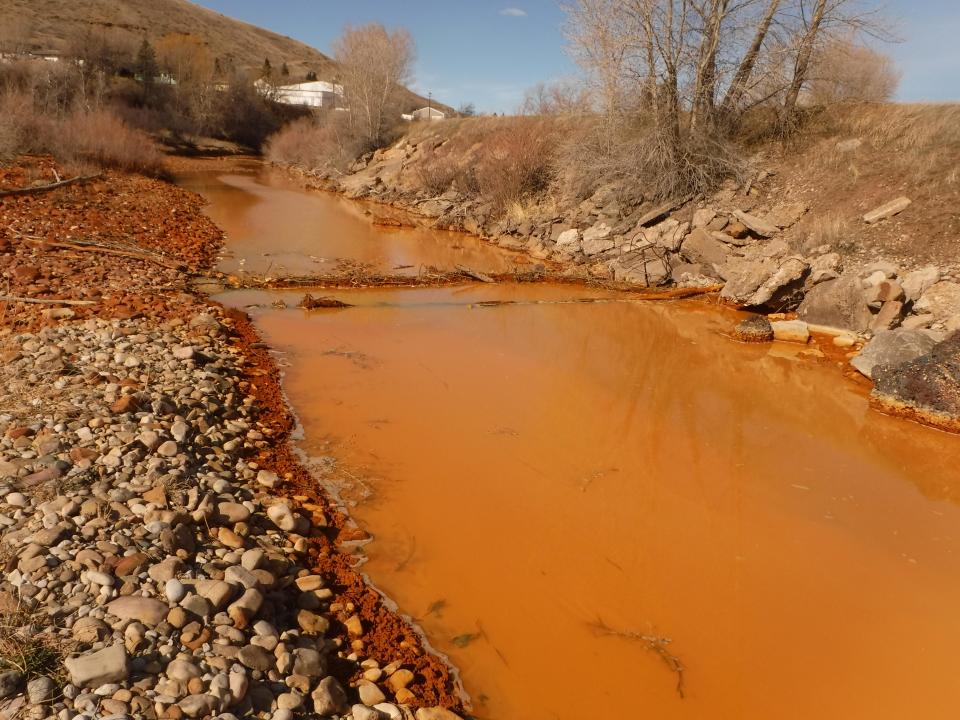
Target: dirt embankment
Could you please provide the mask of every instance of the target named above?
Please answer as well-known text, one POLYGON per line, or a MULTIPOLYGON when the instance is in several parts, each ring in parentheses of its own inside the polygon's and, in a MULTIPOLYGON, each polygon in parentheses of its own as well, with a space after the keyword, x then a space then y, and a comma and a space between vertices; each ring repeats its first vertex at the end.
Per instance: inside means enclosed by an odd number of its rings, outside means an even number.
MULTIPOLYGON (((401 207, 420 215, 436 227, 475 233, 504 248, 528 254, 533 262, 561 269, 563 277, 644 287, 719 287, 723 302, 760 313, 797 313, 802 327, 777 327, 779 338, 803 342, 819 326, 844 335, 838 342, 852 349, 849 360, 866 344, 868 359, 852 365, 871 380, 874 368, 905 366, 960 329, 960 231, 955 210, 960 199, 956 165, 960 155, 960 106, 858 106, 823 114, 793 144, 760 143, 745 151, 742 178, 728 180, 712 194, 665 201, 651 197, 632 180, 604 179, 604 171, 553 166, 552 180, 509 202, 500 204, 489 173, 480 178, 471 168, 499 157, 503 183, 530 158, 505 140, 511 133, 541 136, 575 132, 570 120, 510 118, 455 121, 418 127, 392 146, 356 162, 346 176, 303 170, 308 176, 353 198, 364 198, 401 207)), ((881 407, 910 406, 911 414, 944 428, 942 401, 930 406, 920 393, 889 398, 881 407)))
MULTIPOLYGON (((0 711, 8 713, 92 712, 162 718, 205 717, 225 713, 272 718, 349 712, 355 717, 453 718, 461 708, 457 682, 446 665, 426 650, 417 633, 362 579, 349 548, 365 536, 320 492, 287 446, 293 421, 283 401, 278 370, 244 314, 225 311, 187 289, 189 276, 214 262, 222 234, 200 211, 201 199, 164 182, 111 173, 97 180, 52 190, 0 198, 0 273, 5 281, 0 306, 0 348, 4 361, 4 396, 0 418, 0 546, 7 571, 0 587, 0 711)), ((0 191, 54 180, 53 161, 40 158, 0 171, 0 191)))

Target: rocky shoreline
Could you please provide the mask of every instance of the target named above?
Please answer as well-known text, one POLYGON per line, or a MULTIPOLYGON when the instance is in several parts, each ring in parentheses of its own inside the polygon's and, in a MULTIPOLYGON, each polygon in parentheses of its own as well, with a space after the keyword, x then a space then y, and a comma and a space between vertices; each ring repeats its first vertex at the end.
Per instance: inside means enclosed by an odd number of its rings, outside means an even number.
MULTIPOLYGON (((733 307, 776 318, 769 339, 808 343, 812 332, 828 335, 838 347, 851 349, 847 358, 854 369, 876 384, 872 396, 875 408, 949 431, 960 429, 960 405, 955 396, 960 379, 960 262, 947 256, 940 265, 905 267, 878 257, 843 255, 828 245, 812 246, 795 227, 810 211, 805 202, 778 200, 772 172, 761 171, 744 184, 731 181, 711 196, 662 203, 646 200, 634 190, 610 184, 586 200, 575 204, 552 196, 533 202, 521 212, 495 213, 489 206, 451 189, 436 197, 423 188, 420 170, 445 140, 429 133, 401 140, 356 162, 345 176, 293 167, 310 184, 356 199, 369 200, 404 209, 437 228, 471 233, 508 250, 526 254, 532 264, 549 262, 562 268, 562 276, 586 281, 615 282, 643 288, 719 288, 719 299, 733 307), (938 382, 919 382, 917 372, 929 374, 935 365, 938 382)), ((900 197, 861 215, 858 222, 867 229, 893 221, 912 206, 909 198, 900 197)))
MULTIPOLYGON (((0 266, 9 288, 0 336, 5 388, 0 413, 0 545, 6 570, 0 586, 0 717, 268 718, 334 717, 450 720, 463 710, 455 678, 441 660, 427 652, 415 631, 363 579, 345 548, 364 537, 318 489, 287 446, 293 422, 282 398, 277 369, 244 315, 223 309, 186 289, 187 274, 209 265, 217 250, 220 234, 200 213, 196 197, 159 181, 110 174, 99 186, 75 186, 40 195, 0 199, 4 222, 0 266), (122 237, 126 255, 97 253, 95 247, 118 247, 122 237), (53 212, 59 223, 43 222, 53 212)), ((4 178, 11 186, 30 174, 9 171, 4 178)))

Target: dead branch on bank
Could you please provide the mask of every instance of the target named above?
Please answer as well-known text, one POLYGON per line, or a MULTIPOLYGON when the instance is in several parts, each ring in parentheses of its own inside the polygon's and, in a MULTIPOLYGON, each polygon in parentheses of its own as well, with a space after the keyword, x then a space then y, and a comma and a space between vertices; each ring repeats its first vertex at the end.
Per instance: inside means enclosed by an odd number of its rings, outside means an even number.
POLYGON ((598 617, 596 621, 589 623, 594 632, 599 635, 613 636, 641 643, 646 649, 658 655, 671 671, 677 675, 677 684, 676 689, 681 699, 685 698, 685 669, 679 658, 670 652, 669 647, 672 639, 655 635, 650 635, 631 630, 619 630, 611 627, 598 617))
POLYGON ((185 268, 185 264, 170 259, 163 255, 142 248, 132 243, 111 242, 107 243, 79 239, 69 242, 49 240, 41 237, 24 234, 11 228, 11 232, 20 239, 43 246, 56 248, 69 249, 81 252, 98 252, 104 254, 130 258, 153 263, 170 269, 181 270, 185 268))
POLYGON ((456 265, 457 270, 471 278, 480 282, 487 283, 491 283, 495 282, 493 278, 488 275, 478 271, 476 271, 461 265, 456 265))
POLYGON ((91 181, 102 177, 102 173, 86 176, 81 176, 44 185, 25 188, 20 188, 5 190, 0 190, 0 197, 35 194, 49 191, 75 184, 91 181))
POLYGON ((97 301, 87 300, 53 299, 46 299, 4 295, 0 295, 0 302, 20 302, 30 304, 59 305, 78 306, 93 305, 97 304, 97 301))

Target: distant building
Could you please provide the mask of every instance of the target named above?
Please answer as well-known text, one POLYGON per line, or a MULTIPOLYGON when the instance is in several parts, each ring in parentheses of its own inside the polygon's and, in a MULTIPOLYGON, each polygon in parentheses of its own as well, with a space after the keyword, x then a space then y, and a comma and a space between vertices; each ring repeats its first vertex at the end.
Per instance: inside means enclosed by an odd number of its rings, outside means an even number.
POLYGON ((335 108, 343 105, 343 86, 325 81, 313 81, 290 85, 273 87, 261 80, 257 80, 256 85, 263 93, 271 92, 277 102, 290 105, 295 105, 319 108, 335 108))
POLYGON ((433 107, 425 107, 414 111, 409 115, 409 119, 418 120, 429 120, 431 121, 442 120, 446 117, 445 113, 433 107))

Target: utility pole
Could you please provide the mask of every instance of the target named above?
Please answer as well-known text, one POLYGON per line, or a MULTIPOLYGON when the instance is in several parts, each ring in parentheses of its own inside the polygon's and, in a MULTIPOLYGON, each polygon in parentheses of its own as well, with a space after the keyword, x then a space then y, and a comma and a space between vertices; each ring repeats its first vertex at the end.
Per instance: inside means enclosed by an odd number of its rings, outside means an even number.
POLYGON ((427 116, 428 121, 432 121, 432 92, 428 92, 428 118, 427 116))

